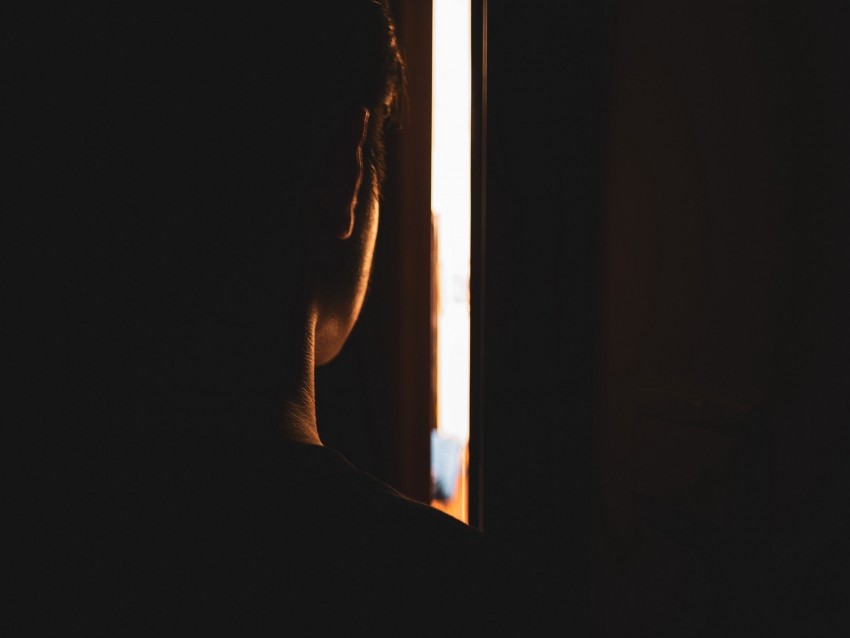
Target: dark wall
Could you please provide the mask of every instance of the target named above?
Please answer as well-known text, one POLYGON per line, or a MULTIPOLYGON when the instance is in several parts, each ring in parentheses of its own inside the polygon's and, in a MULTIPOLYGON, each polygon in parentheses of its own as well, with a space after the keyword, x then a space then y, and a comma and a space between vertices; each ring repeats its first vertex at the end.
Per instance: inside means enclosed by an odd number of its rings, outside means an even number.
POLYGON ((606 184, 604 248, 601 432, 609 577, 606 588, 606 627, 614 636, 635 631, 635 627, 701 635, 732 632, 787 627, 812 630, 836 612, 837 583, 827 576, 839 559, 846 512, 840 485, 848 441, 842 425, 847 406, 848 310, 847 204, 848 130, 844 115, 850 106, 844 73, 849 53, 840 32, 848 23, 839 9, 827 3, 675 2, 618 2, 606 184))
POLYGON ((609 9, 607 3, 549 3, 536 7, 492 0, 487 3, 486 178, 483 298, 473 296, 473 304, 483 300, 484 328, 482 350, 483 530, 514 542, 533 575, 526 585, 535 604, 562 611, 564 626, 581 635, 590 627, 593 592, 590 586, 598 510, 595 446, 597 385, 594 371, 598 337, 598 284, 604 135, 609 58, 609 9))
POLYGON ((530 8, 493 0, 488 3, 486 200, 483 365, 484 529, 515 541, 535 575, 528 587, 572 627, 606 635, 759 635, 791 627, 811 632, 835 622, 846 587, 847 453, 850 257, 847 212, 850 203, 846 11, 828 2, 620 2, 530 8))

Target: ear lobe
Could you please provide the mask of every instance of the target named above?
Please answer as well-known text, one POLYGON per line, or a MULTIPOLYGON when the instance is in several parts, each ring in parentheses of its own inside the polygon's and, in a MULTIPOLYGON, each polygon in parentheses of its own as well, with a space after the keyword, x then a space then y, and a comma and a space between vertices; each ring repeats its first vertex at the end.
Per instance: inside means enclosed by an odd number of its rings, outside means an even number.
POLYGON ((354 229, 358 195, 362 182, 364 169, 363 162, 363 147, 368 131, 369 111, 364 107, 356 110, 346 121, 337 152, 337 163, 332 178, 338 185, 333 186, 334 190, 339 189, 338 213, 339 217, 334 225, 336 239, 345 240, 352 236, 354 229))

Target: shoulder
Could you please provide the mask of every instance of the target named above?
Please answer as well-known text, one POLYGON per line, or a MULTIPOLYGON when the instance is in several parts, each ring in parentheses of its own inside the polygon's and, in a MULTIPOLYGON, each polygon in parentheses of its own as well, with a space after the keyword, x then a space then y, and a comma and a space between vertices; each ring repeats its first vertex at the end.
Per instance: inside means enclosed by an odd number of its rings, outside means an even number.
MULTIPOLYGON (((518 555, 508 543, 496 536, 481 531, 431 506, 407 497, 385 483, 355 468, 355 475, 348 485, 349 493, 359 495, 351 501, 361 510, 360 524, 365 526, 376 554, 370 562, 371 569, 386 569, 385 576, 400 610, 413 605, 419 612, 419 630, 437 625, 441 635, 521 635, 524 579, 518 555), (429 607, 432 611, 429 619, 422 617, 421 612, 429 607)), ((407 619, 404 624, 415 635, 423 635, 407 619)))
POLYGON ((423 568, 435 569, 442 564, 451 561, 458 567, 487 559, 492 549, 488 539, 477 529, 423 502, 410 498, 388 484, 352 465, 341 455, 332 450, 325 450, 324 455, 330 458, 321 475, 303 487, 314 507, 313 515, 317 521, 330 524, 334 529, 345 530, 349 537, 364 545, 374 545, 379 553, 386 555, 398 554, 401 563, 417 558, 423 559, 423 568))

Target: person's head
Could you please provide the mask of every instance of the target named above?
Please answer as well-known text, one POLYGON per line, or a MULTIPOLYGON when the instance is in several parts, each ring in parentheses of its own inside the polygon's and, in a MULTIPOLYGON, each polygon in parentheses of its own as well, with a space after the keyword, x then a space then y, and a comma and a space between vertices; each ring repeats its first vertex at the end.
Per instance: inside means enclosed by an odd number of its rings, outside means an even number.
POLYGON ((305 333, 315 334, 316 365, 330 361, 344 344, 363 302, 377 227, 377 210, 385 168, 384 131, 404 91, 404 67, 388 5, 382 0, 347 0, 343 2, 206 3, 190 10, 177 3, 105 3, 96 9, 89 3, 48 11, 25 5, 17 8, 7 43, 16 71, 9 86, 8 121, 14 123, 7 151, 16 157, 7 212, 17 223, 22 322, 21 373, 52 391, 78 397, 82 391, 126 406, 125 388, 145 397, 182 388, 203 393, 278 393, 303 362, 305 333))
POLYGON ((306 47, 314 57, 305 81, 311 87, 303 93, 310 96, 306 121, 319 123, 304 129, 310 137, 302 144, 309 150, 307 167, 319 167, 307 174, 304 210, 310 211, 311 226, 307 236, 313 236, 311 269, 314 274, 315 346, 315 364, 321 365, 333 359, 343 346, 358 316, 365 296, 376 237, 379 206, 386 167, 384 133, 388 122, 395 115, 404 92, 404 65, 396 38, 394 24, 386 2, 355 2, 333 7, 338 13, 318 38, 308 42, 306 47))

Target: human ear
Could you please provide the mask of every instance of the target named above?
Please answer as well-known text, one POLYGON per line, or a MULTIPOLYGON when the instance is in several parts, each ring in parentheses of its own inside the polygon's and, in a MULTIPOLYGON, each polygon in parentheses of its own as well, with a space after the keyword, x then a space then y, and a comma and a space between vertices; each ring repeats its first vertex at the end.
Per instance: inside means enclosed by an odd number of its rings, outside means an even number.
POLYGON ((354 229, 358 196, 362 182, 364 170, 363 157, 363 146, 368 132, 369 112, 364 106, 351 112, 345 120, 335 148, 329 187, 331 202, 331 223, 335 237, 340 240, 346 240, 352 236, 354 229))

